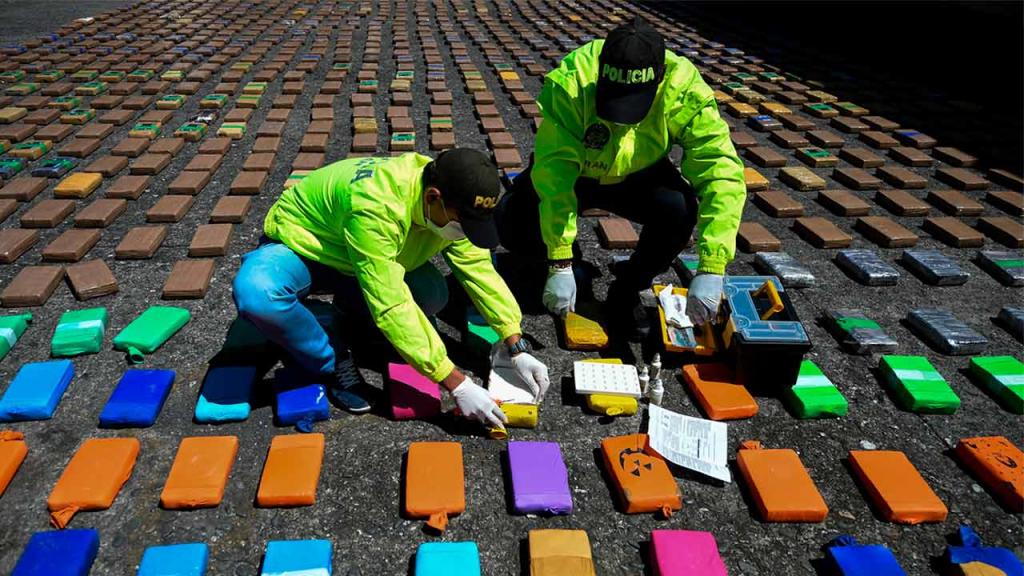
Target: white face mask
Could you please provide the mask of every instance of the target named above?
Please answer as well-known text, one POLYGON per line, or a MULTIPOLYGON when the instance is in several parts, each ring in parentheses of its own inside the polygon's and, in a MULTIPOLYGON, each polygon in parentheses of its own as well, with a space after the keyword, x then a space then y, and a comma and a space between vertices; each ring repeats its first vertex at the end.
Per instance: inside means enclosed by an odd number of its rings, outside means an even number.
MULTIPOLYGON (((459 222, 451 220, 444 226, 439 226, 433 222, 429 216, 428 210, 424 215, 425 224, 429 230, 446 240, 451 241, 456 241, 465 238, 465 234, 459 222)), ((443 211, 447 217, 446 207, 444 205, 443 199, 440 199, 443 211)))

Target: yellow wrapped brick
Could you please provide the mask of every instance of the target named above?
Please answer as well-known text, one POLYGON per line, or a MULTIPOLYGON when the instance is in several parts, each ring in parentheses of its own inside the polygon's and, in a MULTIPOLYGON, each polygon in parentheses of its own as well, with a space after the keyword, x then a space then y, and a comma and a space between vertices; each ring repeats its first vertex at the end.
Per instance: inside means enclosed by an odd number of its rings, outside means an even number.
POLYGON ((102 175, 98 173, 78 172, 68 176, 58 183, 54 189, 54 196, 57 198, 84 198, 88 196, 98 188, 102 182, 102 175))
MULTIPOLYGON (((508 420, 505 424, 506 428, 535 428, 539 420, 539 406, 536 404, 503 403, 500 407, 505 414, 508 420)), ((491 438, 496 439, 507 439, 508 435, 506 430, 499 428, 488 428, 488 433, 491 438)))
MULTIPOLYGON (((593 411, 608 416, 629 416, 633 415, 638 411, 639 405, 638 400, 632 397, 603 394, 586 395, 587 408, 593 411)), ((601 359, 592 359, 584 360, 588 362, 614 364, 622 364, 621 360, 613 358, 605 358, 601 359)))
POLYGON ((16 122, 18 120, 27 115, 27 109, 20 107, 6 107, 4 108, 0 108, 0 124, 4 124, 16 122))
POLYGON ((564 320, 564 331, 566 347, 571 350, 589 351, 605 349, 608 345, 609 339, 607 334, 601 325, 574 312, 568 312, 564 320))
POLYGON ((637 413, 639 406, 637 399, 632 397, 601 394, 592 394, 586 396, 587 407, 592 411, 608 416, 630 416, 637 413))

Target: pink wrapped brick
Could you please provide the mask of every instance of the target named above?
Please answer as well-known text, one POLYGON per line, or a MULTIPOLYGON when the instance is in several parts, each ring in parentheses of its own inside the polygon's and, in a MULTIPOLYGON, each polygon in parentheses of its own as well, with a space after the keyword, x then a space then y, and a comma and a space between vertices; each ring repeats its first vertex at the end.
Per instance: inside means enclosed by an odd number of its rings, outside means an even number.
POLYGON ((392 418, 396 420, 427 419, 437 416, 441 412, 440 387, 419 373, 409 365, 389 363, 388 368, 388 394, 390 402, 392 418))

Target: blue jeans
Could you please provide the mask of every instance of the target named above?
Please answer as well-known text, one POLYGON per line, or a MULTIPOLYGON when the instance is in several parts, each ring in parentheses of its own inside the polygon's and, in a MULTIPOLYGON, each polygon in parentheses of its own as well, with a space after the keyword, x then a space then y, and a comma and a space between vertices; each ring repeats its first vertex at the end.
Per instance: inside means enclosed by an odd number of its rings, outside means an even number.
MULTIPOLYGON (((242 257, 242 263, 233 283, 233 297, 239 315, 253 324, 267 338, 281 347, 303 368, 311 374, 328 375, 334 373, 335 353, 327 333, 313 314, 302 302, 311 292, 333 291, 335 305, 353 318, 370 318, 359 284, 355 277, 346 275, 330 267, 301 257, 284 244, 268 241, 242 257)), ((429 262, 405 274, 405 280, 416 302, 428 317, 436 316, 448 301, 447 283, 439 271, 429 262)))

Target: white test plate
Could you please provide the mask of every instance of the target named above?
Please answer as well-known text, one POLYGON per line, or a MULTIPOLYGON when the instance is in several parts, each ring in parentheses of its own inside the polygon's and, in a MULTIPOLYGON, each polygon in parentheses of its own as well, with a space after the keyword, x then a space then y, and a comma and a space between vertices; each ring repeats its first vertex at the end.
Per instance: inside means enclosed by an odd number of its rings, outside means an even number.
POLYGON ((575 361, 574 366, 574 379, 576 392, 580 394, 605 394, 641 398, 641 393, 638 373, 635 365, 623 364, 613 364, 579 361, 575 361))

